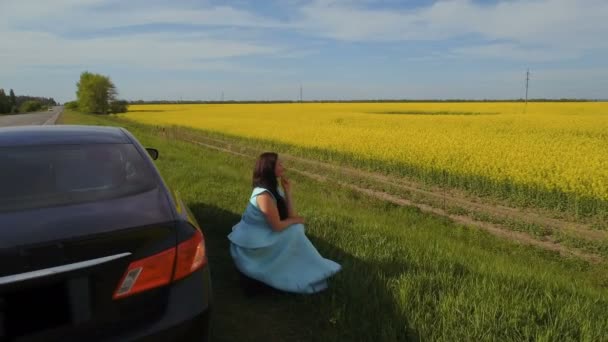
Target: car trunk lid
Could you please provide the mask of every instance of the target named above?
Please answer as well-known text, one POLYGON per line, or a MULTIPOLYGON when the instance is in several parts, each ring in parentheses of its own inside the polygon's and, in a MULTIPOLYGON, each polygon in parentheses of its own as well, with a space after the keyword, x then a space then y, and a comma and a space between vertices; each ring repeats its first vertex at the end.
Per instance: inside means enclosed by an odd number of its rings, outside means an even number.
MULTIPOLYGON (((140 313, 133 309, 141 298, 133 298, 117 301, 111 298, 130 262, 176 246, 176 235, 171 212, 161 190, 155 189, 123 198, 59 207, 0 213, 0 328, 0 338, 39 337, 47 339, 56 335, 59 339, 84 328, 121 321, 137 320, 140 313)), ((146 313, 149 317, 162 312, 167 292, 159 289, 140 296, 148 301, 146 313)))

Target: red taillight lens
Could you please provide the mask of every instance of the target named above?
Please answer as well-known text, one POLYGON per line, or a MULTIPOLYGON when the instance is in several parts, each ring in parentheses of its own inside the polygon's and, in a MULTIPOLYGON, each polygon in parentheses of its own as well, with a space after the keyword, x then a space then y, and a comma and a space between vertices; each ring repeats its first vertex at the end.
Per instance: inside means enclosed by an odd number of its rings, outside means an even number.
POLYGON ((119 284, 114 294, 113 299, 119 299, 125 297, 170 283, 175 259, 176 249, 172 248, 152 256, 132 262, 127 269, 119 284))
POLYGON ((177 258, 175 274, 173 280, 179 280, 199 269, 207 263, 207 258, 204 243, 203 234, 198 230, 196 230, 194 236, 188 240, 179 244, 177 248, 177 258))
POLYGON ((202 233, 197 229, 191 238, 181 243, 175 248, 170 249, 146 258, 131 262, 120 282, 113 296, 114 299, 120 299, 147 290, 169 284, 171 281, 175 281, 185 277, 204 266, 207 262, 207 258, 202 233))

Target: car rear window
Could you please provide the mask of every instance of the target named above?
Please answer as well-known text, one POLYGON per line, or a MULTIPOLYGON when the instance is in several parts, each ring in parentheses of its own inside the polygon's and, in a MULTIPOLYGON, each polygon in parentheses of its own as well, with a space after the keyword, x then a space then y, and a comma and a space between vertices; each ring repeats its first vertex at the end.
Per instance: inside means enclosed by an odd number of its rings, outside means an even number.
POLYGON ((153 173, 133 144, 92 144, 90 145, 59 145, 16 147, 0 147, 0 211, 12 211, 35 208, 73 204, 123 197, 151 190, 158 186, 153 173))

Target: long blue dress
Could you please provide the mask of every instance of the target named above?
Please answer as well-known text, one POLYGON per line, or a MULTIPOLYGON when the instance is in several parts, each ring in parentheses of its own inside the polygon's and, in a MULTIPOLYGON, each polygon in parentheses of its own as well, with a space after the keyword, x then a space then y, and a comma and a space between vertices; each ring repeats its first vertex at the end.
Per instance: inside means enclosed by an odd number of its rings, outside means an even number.
MULTIPOLYGON (((231 242, 230 251, 238 270, 247 276, 257 280, 282 291, 307 294, 319 292, 327 288, 327 279, 342 269, 336 262, 323 258, 305 235, 305 230, 303 224, 295 224, 279 232, 273 230, 267 222, 266 218, 257 205, 256 197, 265 192, 272 193, 263 188, 254 188, 248 205, 240 222, 235 225, 228 237, 231 242)), ((280 189, 279 190, 280 195, 284 196, 280 189)))

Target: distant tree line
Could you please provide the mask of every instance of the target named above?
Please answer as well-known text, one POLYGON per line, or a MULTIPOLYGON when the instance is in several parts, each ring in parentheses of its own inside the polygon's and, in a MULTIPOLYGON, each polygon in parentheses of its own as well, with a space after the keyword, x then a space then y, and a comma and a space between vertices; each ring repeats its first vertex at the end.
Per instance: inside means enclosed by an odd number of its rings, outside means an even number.
POLYGON ((4 89, 0 88, 0 114, 12 114, 34 112, 52 106, 57 105, 56 101, 52 98, 39 97, 20 95, 21 96, 16 96, 12 88, 7 95, 4 89))
MULTIPOLYGON (((449 103, 472 102, 525 102, 525 99, 478 99, 474 100, 468 99, 415 99, 364 99, 360 100, 309 100, 305 101, 289 100, 270 100, 264 101, 260 100, 226 101, 188 100, 148 100, 137 100, 127 102, 130 104, 270 104, 293 103, 430 103, 449 103)), ((536 99, 529 99, 528 102, 588 102, 607 101, 598 99, 576 99, 572 98, 552 99, 534 98, 536 99)))
POLYGON ((85 71, 81 75, 77 84, 76 101, 68 102, 64 105, 68 108, 81 111, 86 113, 99 114, 121 113, 127 111, 128 106, 128 102, 117 98, 118 93, 115 86, 110 77, 85 71))

